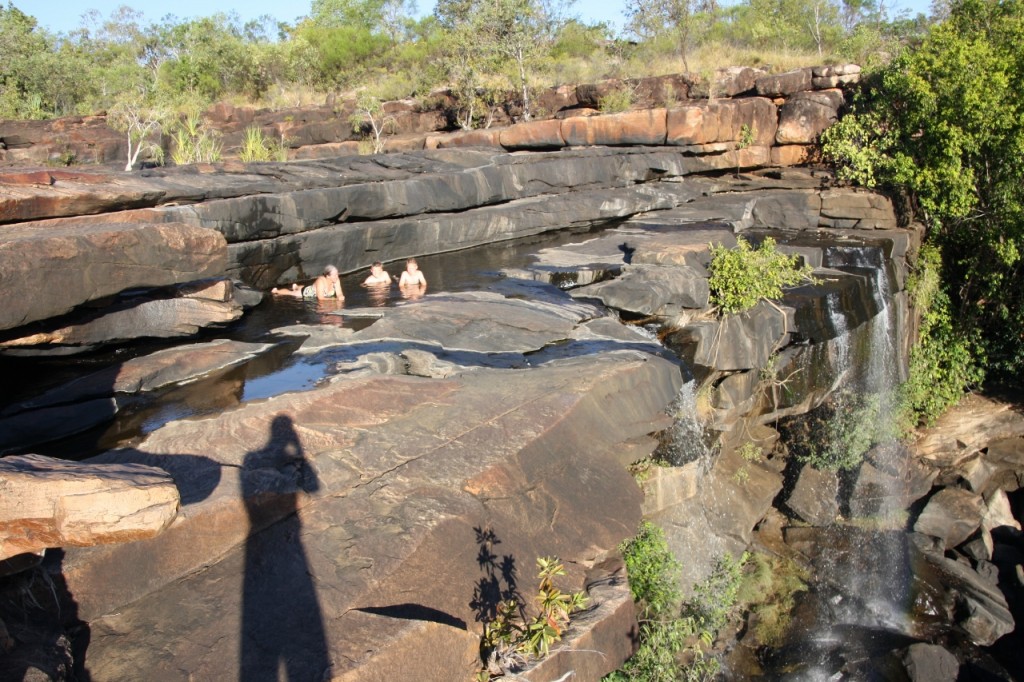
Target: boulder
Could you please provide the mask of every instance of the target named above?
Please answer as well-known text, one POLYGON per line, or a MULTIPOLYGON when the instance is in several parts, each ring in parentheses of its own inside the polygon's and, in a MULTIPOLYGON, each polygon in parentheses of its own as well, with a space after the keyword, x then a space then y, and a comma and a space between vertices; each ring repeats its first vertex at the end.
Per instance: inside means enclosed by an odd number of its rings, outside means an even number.
POLYGON ((103 370, 82 376, 21 403, 5 408, 0 414, 8 414, 63 404, 75 403, 99 397, 109 397, 116 393, 131 394, 153 391, 174 384, 185 384, 222 372, 246 362, 271 349, 274 344, 258 344, 222 339, 206 342, 180 345, 132 358, 103 370))
POLYGON ((790 96, 798 92, 812 90, 812 68, 800 68, 783 73, 763 75, 757 78, 755 82, 756 91, 759 96, 771 98, 790 96))
POLYGON ((1022 529, 1020 523, 1015 517, 1008 496, 1004 490, 995 490, 984 498, 984 514, 981 524, 984 530, 989 531, 1001 527, 1010 527, 1019 531, 1022 529))
MULTIPOLYGON (((574 591, 586 586, 586 570, 633 533, 640 520, 640 492, 615 455, 617 444, 644 434, 679 389, 679 372, 668 362, 628 350, 562 361, 523 371, 480 369, 449 380, 361 374, 316 389, 255 402, 210 419, 175 422, 156 431, 135 449, 113 451, 92 461, 157 464, 170 470, 182 491, 182 518, 162 536, 122 547, 70 552, 61 570, 91 631, 89 667, 93 680, 118 679, 142 667, 160 679, 224 679, 296 652, 294 676, 320 676, 329 665, 334 679, 443 679, 472 674, 482 623, 496 605, 494 587, 507 590, 511 570, 525 595, 537 556, 560 556, 568 571, 559 588, 574 591), (393 658, 394 651, 421 651, 435 649, 434 656, 393 658)), ((605 629, 592 625, 588 647, 621 653, 633 626, 627 600, 615 596, 605 629)), ((609 660, 598 664, 605 670, 622 662, 609 660)))
POLYGON ((696 342, 694 362, 699 365, 724 371, 755 369, 763 367, 772 353, 781 346, 788 333, 787 317, 785 312, 774 305, 761 301, 754 308, 742 313, 726 315, 717 321, 699 322, 688 326, 679 331, 680 339, 688 337, 696 342))
POLYGON ((797 93, 790 97, 779 110, 779 121, 775 141, 778 145, 795 144, 816 144, 821 133, 838 119, 838 111, 843 102, 843 93, 837 89, 797 93))
POLYGON ((863 192, 851 189, 843 188, 821 192, 821 216, 820 225, 824 227, 866 229, 893 230, 898 226, 891 200, 884 196, 873 192, 863 192))
POLYGON ((353 334, 346 340, 346 344, 357 344, 392 339, 414 339, 421 344, 453 350, 484 353, 523 353, 537 350, 548 344, 566 339, 577 324, 589 318, 599 317, 601 313, 591 305, 580 303, 558 305, 549 303, 509 298, 490 292, 465 292, 457 294, 429 296, 413 305, 388 309, 384 317, 370 326, 353 334))
POLYGON ((743 126, 747 126, 753 136, 751 146, 768 146, 772 144, 776 135, 777 121, 777 109, 770 99, 762 98, 745 98, 740 100, 717 101, 674 108, 668 111, 666 144, 708 151, 724 151, 734 149, 740 138, 743 126), (706 146, 725 143, 716 150, 706 146))
POLYGON ((786 501, 786 505, 802 519, 815 526, 827 526, 834 523, 839 514, 838 492, 839 488, 838 477, 835 471, 817 469, 809 465, 803 465, 795 486, 786 501))
POLYGON ((22 553, 34 553, 49 547, 86 546, 135 541, 159 535, 176 517, 179 503, 178 489, 168 473, 156 467, 133 463, 107 464, 70 462, 37 455, 24 455, 0 459, 0 558, 6 559, 22 553))
POLYGON ((500 131, 499 140, 502 147, 509 150, 522 149, 547 149, 564 147, 566 143, 561 134, 561 122, 552 119, 518 123, 500 131))
POLYGON ((1015 625, 1005 597, 998 587, 983 578, 969 566, 944 556, 933 547, 930 540, 916 533, 911 536, 911 560, 916 567, 914 579, 924 584, 916 588, 938 596, 931 599, 933 604, 941 604, 946 611, 940 616, 955 623, 964 630, 971 641, 980 646, 990 646, 1003 636, 1014 630, 1015 625))
MULTIPOLYGON (((913 449, 916 455, 939 467, 955 466, 966 461, 993 443, 1007 439, 1020 439, 1024 434, 1024 419, 1013 403, 973 393, 964 397, 959 403, 948 410, 914 443, 913 449)), ((1000 453, 1021 451, 1012 447, 1005 452, 1000 445, 996 450, 998 460, 1006 459, 1000 453)))
POLYGON ((157 291, 150 295, 127 297, 106 308, 85 312, 80 316, 72 316, 70 324, 0 341, 0 349, 15 350, 23 348, 38 350, 56 349, 65 352, 71 347, 80 350, 142 338, 173 338, 194 336, 199 330, 213 326, 223 326, 240 318, 245 310, 231 299, 221 301, 219 295, 210 295, 211 288, 215 293, 220 287, 216 285, 197 288, 185 287, 167 291, 157 291))
POLYGON ((223 236, 213 230, 176 223, 159 224, 103 224, 89 226, 5 227, 0 245, 0 294, 6 302, 0 314, 0 329, 10 329, 63 314, 84 303, 129 290, 178 284, 223 274, 227 253, 223 236))
POLYGON ((921 642, 910 646, 902 653, 901 660, 910 682, 957 682, 960 667, 959 662, 952 653, 940 646, 921 642))
POLYGON ((985 509, 984 501, 980 496, 958 488, 947 487, 942 489, 930 499, 914 525, 914 531, 940 539, 947 550, 960 544, 968 538, 981 526, 985 509))

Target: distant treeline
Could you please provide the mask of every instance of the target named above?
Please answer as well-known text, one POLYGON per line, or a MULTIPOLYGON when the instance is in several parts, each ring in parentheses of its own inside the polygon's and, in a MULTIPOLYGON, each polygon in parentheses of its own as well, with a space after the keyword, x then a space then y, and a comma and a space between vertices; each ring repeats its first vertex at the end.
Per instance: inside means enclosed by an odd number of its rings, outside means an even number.
POLYGON ((517 97, 523 119, 533 115, 531 94, 537 87, 684 71, 696 73, 734 64, 783 69, 796 65, 849 61, 866 65, 892 54, 900 45, 918 38, 929 24, 927 17, 892 16, 882 0, 749 0, 723 7, 715 0, 628 0, 624 28, 619 35, 605 24, 589 25, 573 17, 571 0, 440 0, 433 15, 415 19, 411 0, 313 0, 308 15, 290 25, 268 17, 244 23, 233 13, 182 21, 170 15, 157 23, 144 23, 142 14, 124 5, 108 17, 86 14, 79 29, 56 35, 41 28, 35 18, 10 3, 0 10, 0 119, 38 119, 105 111, 126 99, 179 109, 195 109, 220 100, 276 107, 322 102, 327 93, 363 90, 380 100, 427 97, 438 88, 449 88, 459 105, 458 121, 467 128, 482 124, 494 100, 517 97))

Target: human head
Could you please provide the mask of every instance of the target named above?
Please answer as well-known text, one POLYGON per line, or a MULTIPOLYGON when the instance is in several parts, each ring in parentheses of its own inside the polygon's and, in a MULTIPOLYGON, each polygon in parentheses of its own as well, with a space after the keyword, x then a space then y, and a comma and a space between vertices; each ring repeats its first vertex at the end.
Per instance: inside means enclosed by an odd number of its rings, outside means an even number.
POLYGON ((381 261, 375 261, 371 266, 371 270, 378 270, 383 268, 383 265, 381 261))
POLYGON ((330 264, 325 267, 323 271, 323 275, 330 278, 338 275, 338 270, 336 266, 330 264))
POLYGON ((418 269, 418 264, 415 258, 408 258, 406 261, 406 269, 411 272, 412 272, 418 269))

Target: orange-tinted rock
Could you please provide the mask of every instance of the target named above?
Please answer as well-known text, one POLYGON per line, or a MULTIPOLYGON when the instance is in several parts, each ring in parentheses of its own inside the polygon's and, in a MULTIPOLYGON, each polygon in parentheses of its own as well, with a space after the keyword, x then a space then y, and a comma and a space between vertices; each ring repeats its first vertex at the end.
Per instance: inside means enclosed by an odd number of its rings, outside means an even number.
POLYGON ((502 146, 508 149, 553 148, 566 146, 561 134, 561 123, 556 120, 540 120, 520 123, 511 126, 500 131, 499 139, 502 146))
POLYGON ((177 515, 179 496, 174 480, 162 469, 141 464, 93 464, 65 461, 37 455, 24 455, 0 459, 0 559, 53 547, 82 546, 133 541, 152 537, 164 530, 177 515))
POLYGON ((807 164, 818 160, 819 155, 817 147, 810 145, 783 145, 771 147, 771 164, 777 166, 793 166, 807 164))
POLYGON ((561 121, 561 133, 567 144, 574 146, 599 145, 611 146, 634 145, 661 145, 665 143, 666 127, 666 109, 652 109, 591 117, 573 117, 561 121))
POLYGON ((821 133, 838 119, 838 111, 844 100, 842 92, 837 89, 796 93, 779 109, 779 122, 775 142, 780 145, 791 144, 816 144, 821 133))
POLYGON ((460 131, 441 136, 428 136, 424 148, 477 147, 500 147, 500 129, 480 129, 476 130, 460 131))
POLYGON ((770 145, 776 134, 776 106, 767 98, 745 98, 690 105, 668 111, 666 144, 684 146, 705 145, 723 142, 735 143, 740 140, 743 126, 747 126, 753 135, 752 145, 770 145))

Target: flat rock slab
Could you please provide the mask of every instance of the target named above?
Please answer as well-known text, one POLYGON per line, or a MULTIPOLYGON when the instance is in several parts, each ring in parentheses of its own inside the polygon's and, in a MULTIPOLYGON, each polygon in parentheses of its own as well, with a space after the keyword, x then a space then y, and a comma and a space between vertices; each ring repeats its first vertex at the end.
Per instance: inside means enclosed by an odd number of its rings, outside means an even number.
POLYGON ((128 542, 155 536, 167 527, 176 516, 179 502, 178 491, 169 475, 159 468, 136 463, 110 464, 69 462, 38 455, 24 455, 0 460, 0 560, 24 553, 36 553, 46 548, 128 542))
POLYGON ((563 589, 581 589, 584 567, 634 533, 640 518, 641 493, 615 455, 618 445, 651 432, 680 387, 679 369, 665 361, 628 350, 557 362, 524 371, 483 369, 452 379, 370 375, 339 379, 325 387, 250 404, 211 419, 176 422, 154 432, 137 449, 112 451, 93 461, 157 465, 172 473, 184 503, 178 523, 153 540, 68 552, 62 573, 92 634, 87 664, 94 681, 122 679, 141 669, 159 679, 227 679, 288 659, 301 668, 298 679, 318 679, 329 668, 333 679, 450 679, 473 674, 481 624, 495 604, 493 588, 506 589, 510 573, 527 596, 537 556, 559 555, 569 570, 563 589), (395 646, 433 654, 393 660, 395 646))
POLYGON ((592 305, 571 302, 559 304, 508 298, 492 292, 469 292, 449 295, 428 296, 418 301, 388 309, 382 318, 370 326, 351 335, 349 343, 355 344, 392 339, 411 339, 423 344, 439 346, 446 349, 486 353, 523 353, 538 350, 548 344, 567 339, 577 324, 604 315, 592 305))
POLYGON ((224 237, 214 230, 178 223, 160 224, 105 224, 86 226, 0 227, 0 295, 6 303, 0 310, 0 329, 8 329, 67 313, 80 304, 131 289, 157 287, 193 281, 222 274, 226 263, 227 252, 224 237))

